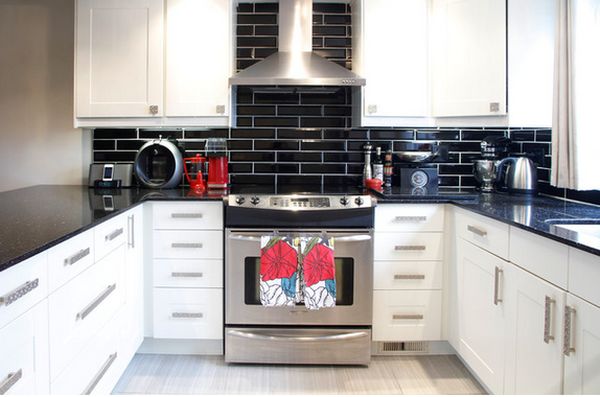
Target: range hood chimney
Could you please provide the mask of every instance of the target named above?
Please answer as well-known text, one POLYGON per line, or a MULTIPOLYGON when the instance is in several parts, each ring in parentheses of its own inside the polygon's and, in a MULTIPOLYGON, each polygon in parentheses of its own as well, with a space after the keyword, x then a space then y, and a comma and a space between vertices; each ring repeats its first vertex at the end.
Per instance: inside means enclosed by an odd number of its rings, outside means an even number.
POLYGON ((313 53, 312 48, 313 0, 279 0, 279 45, 278 52, 242 71, 228 80, 232 86, 264 85, 297 86, 364 86, 367 81, 351 71, 333 62, 327 60, 313 53))

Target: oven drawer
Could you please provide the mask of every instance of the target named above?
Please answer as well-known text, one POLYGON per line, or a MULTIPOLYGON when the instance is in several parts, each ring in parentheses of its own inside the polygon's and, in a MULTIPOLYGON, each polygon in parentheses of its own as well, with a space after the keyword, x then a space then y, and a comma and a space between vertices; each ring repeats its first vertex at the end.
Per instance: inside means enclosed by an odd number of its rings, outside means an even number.
POLYGON ((154 288, 154 338, 184 339, 222 339, 223 331, 223 289, 205 289, 193 288, 186 289, 154 288))
POLYGON ((443 233, 375 233, 374 250, 374 259, 377 260, 435 261, 441 261, 443 254, 443 233))
POLYGON ((174 260, 164 259, 155 259, 153 262, 154 270, 153 275, 155 287, 204 287, 223 288, 223 261, 220 259, 178 259, 174 260))
POLYGON ((374 288, 386 290, 433 290, 442 288, 443 268, 441 261, 376 261, 374 264, 374 288))
POLYGON ((371 329, 340 329, 298 328, 227 328, 225 335, 225 361, 233 363, 305 364, 325 364, 366 365, 370 363, 371 347, 371 329))
POLYGON ((223 259, 223 231, 153 231, 153 254, 154 258, 163 259, 198 259, 202 258, 207 259, 223 259))
POLYGON ((223 206, 221 202, 189 203, 175 202, 177 203, 153 203, 153 228, 156 230, 223 230, 223 206))
POLYGON ((387 232, 409 232, 443 232, 444 228, 444 206, 432 204, 384 204, 376 207, 375 212, 375 230, 387 232))
POLYGON ((373 300, 373 341, 435 341, 441 339, 442 306, 442 291, 385 291, 375 290, 373 300))

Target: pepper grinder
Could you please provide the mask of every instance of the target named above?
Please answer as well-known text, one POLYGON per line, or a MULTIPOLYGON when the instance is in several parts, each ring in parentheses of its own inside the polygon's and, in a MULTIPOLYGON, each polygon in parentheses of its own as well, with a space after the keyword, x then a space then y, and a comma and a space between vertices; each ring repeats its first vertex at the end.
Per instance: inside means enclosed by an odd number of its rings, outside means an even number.
POLYGON ((365 144, 363 147, 364 150, 365 160, 363 172, 363 186, 366 186, 366 180, 372 178, 371 154, 373 146, 370 144, 365 144))

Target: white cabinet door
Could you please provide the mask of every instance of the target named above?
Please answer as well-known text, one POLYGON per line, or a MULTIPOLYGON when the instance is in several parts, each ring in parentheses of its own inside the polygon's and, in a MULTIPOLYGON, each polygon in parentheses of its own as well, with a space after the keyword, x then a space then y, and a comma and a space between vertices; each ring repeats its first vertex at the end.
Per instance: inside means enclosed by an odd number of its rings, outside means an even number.
MULTIPOLYGON (((373 117, 372 125, 382 125, 376 118, 385 117, 424 117, 428 115, 428 0, 363 0, 360 5, 362 19, 360 41, 355 58, 355 71, 365 78, 367 83, 363 90, 362 117, 373 117), (390 43, 391 47, 383 44, 390 43)), ((355 18, 360 16, 356 13, 355 18)))
POLYGON ((567 294, 567 304, 565 308, 565 331, 564 346, 565 350, 564 381, 564 394, 600 394, 600 308, 584 301, 570 294, 567 294))
POLYGON ((504 394, 562 394, 562 338, 563 332, 562 327, 563 311, 566 295, 564 291, 517 267, 511 265, 506 268, 506 302, 507 341, 506 348, 507 355, 505 385, 504 394))
POLYGON ((163 0, 77 0, 76 24, 76 117, 146 117, 162 115, 163 95, 163 0))
POLYGON ((506 113, 506 7, 505 0, 432 0, 431 39, 432 79, 432 109, 434 117, 502 115, 506 113))
POLYGON ((459 238, 457 267, 458 277, 458 323, 459 353, 470 367, 494 394, 502 394, 504 378, 505 326, 504 284, 502 273, 509 264, 501 259, 459 238))
POLYGON ((232 33, 231 0, 167 0, 166 33, 166 116, 227 116, 229 112, 229 78, 232 74, 232 50, 231 39, 232 33))

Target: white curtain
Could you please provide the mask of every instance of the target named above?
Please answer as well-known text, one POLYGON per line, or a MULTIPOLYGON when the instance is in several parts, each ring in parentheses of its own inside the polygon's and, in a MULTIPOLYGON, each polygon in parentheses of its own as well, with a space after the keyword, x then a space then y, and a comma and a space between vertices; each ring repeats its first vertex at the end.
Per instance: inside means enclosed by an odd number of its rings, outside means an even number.
POLYGON ((556 33, 552 154, 552 184, 559 187, 581 190, 600 189, 600 117, 600 43, 600 0, 558 0, 558 17, 556 33))

